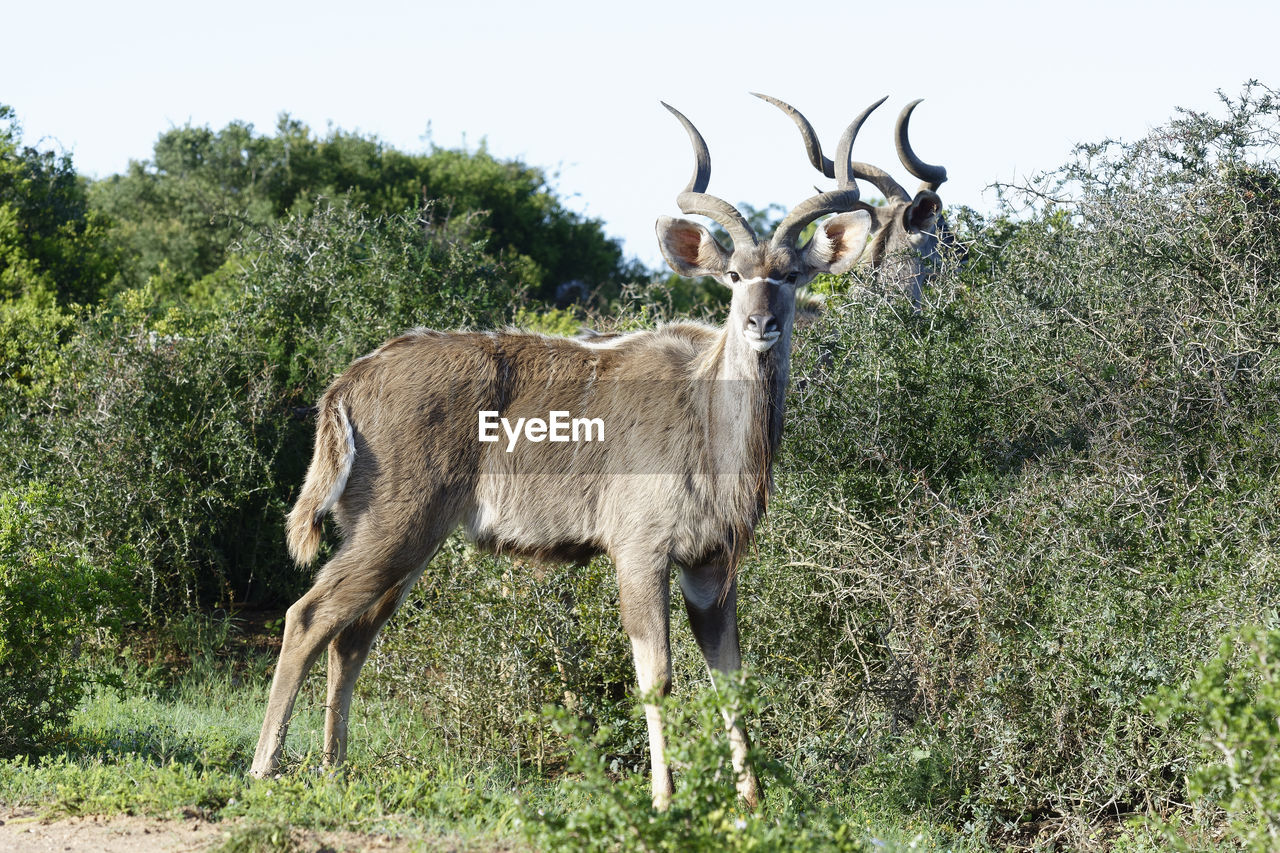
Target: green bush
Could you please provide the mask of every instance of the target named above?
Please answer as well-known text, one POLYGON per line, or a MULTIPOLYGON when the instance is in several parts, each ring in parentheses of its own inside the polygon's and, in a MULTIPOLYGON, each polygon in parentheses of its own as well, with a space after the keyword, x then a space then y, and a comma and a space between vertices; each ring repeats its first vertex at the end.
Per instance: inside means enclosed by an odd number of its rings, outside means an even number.
MULTIPOLYGON (((38 316, 19 340, 19 362, 35 363, 45 391, 19 398, 18 405, 0 414, 9 433, 0 450, 7 481, 19 487, 26 478, 60 483, 67 505, 67 532, 92 560, 107 560, 120 543, 128 543, 140 557, 139 594, 157 623, 195 606, 288 599, 306 579, 292 568, 283 548, 282 518, 310 458, 312 428, 306 412, 339 370, 389 337, 415 325, 450 326, 503 321, 519 301, 497 265, 460 231, 445 235, 425 231, 416 215, 372 220, 357 210, 335 205, 284 224, 239 251, 246 261, 234 281, 239 295, 221 311, 163 310, 152 291, 129 291, 89 312, 64 332, 66 344, 41 350, 22 342, 35 339, 45 321, 38 316)), ((16 370, 9 382, 27 381, 16 370)))
POLYGON ((34 299, 0 302, 0 388, 11 399, 37 400, 48 393, 60 378, 62 351, 75 324, 75 317, 54 306, 41 306, 34 299))
POLYGON ((61 534, 54 520, 63 518, 64 504, 50 487, 35 484, 23 490, 0 492, 0 757, 39 749, 60 735, 87 686, 99 680, 100 663, 89 652, 107 647, 134 611, 129 581, 137 558, 124 547, 107 563, 95 566, 76 553, 61 534))
MULTIPOLYGON (((748 723, 765 753, 786 758, 799 787, 936 819, 1003 844, 1097 845, 1098 823, 1178 802, 1198 747, 1188 732, 1160 726, 1141 699, 1164 685, 1184 683, 1225 631, 1274 618, 1274 590, 1280 583, 1280 372, 1280 207, 1273 202, 1280 171, 1256 153, 1277 142, 1277 103, 1251 88, 1223 119, 1188 114, 1133 145, 1090 147, 1056 177, 1073 185, 1078 201, 984 222, 964 217, 970 264, 943 272, 918 316, 857 276, 835 289, 821 318, 798 333, 777 493, 739 580, 744 660, 760 681, 761 715, 748 723)), ((631 716, 635 693, 609 565, 530 576, 529 568, 475 557, 461 546, 440 556, 389 631, 361 689, 389 688, 418 700, 452 738, 550 768, 571 760, 582 744, 550 739, 523 714, 553 700, 608 728, 594 749, 614 772, 645 769, 644 730, 631 716)), ((673 593, 676 701, 688 701, 706 677, 673 593)), ((619 329, 645 324, 662 311, 646 292, 636 314, 613 319, 619 329)))
POLYGON ((605 236, 600 222, 568 211, 554 191, 544 170, 520 162, 496 159, 482 146, 475 152, 435 148, 420 154, 401 152, 377 139, 337 130, 318 137, 303 123, 282 115, 273 135, 256 134, 252 125, 235 121, 221 130, 187 126, 168 130, 157 139, 151 159, 131 162, 127 173, 95 182, 88 189, 94 208, 111 218, 110 238, 128 261, 120 265, 123 280, 136 288, 150 280, 162 300, 218 300, 237 296, 218 273, 248 234, 278 225, 293 217, 305 217, 338 199, 383 218, 426 205, 422 212, 434 230, 469 229, 507 266, 510 274, 548 301, 558 298, 559 286, 577 281, 585 291, 608 290, 645 273, 638 263, 624 260, 619 243, 605 236))
MULTIPOLYGON (((798 332, 777 494, 739 579, 744 661, 759 681, 759 712, 747 724, 764 753, 785 758, 800 790, 933 818, 1004 845, 1100 846, 1098 824, 1138 812, 1170 811, 1185 799, 1193 769, 1204 762, 1195 724, 1163 725, 1141 697, 1193 682, 1197 670, 1240 625, 1275 623, 1280 573, 1280 171, 1270 153, 1280 142, 1275 94, 1253 85, 1220 116, 1186 113, 1137 142, 1093 144, 987 223, 970 213, 958 219, 969 251, 965 268, 944 270, 916 315, 858 274, 831 286, 823 317, 798 332)), ((500 325, 521 307, 503 267, 479 248, 485 234, 461 220, 371 219, 340 205, 294 220, 232 251, 243 267, 220 272, 237 295, 215 310, 163 312, 155 295, 136 291, 75 321, 48 349, 30 343, 62 320, 32 315, 15 321, 22 340, 3 379, 28 389, 4 418, 0 470, 15 489, 32 478, 58 483, 66 502, 50 517, 91 564, 104 565, 121 541, 138 551, 142 596, 157 617, 195 603, 289 600, 307 579, 287 566, 279 523, 306 467, 312 434, 304 409, 351 360, 409 325, 500 325)), ((441 553, 388 629, 359 690, 393 692, 425 713, 449 743, 550 771, 583 755, 621 777, 648 765, 611 568, 605 560, 538 573, 523 564, 481 557, 455 539, 441 553), (590 748, 571 732, 552 737, 529 715, 548 702, 562 704, 604 731, 590 748)), ((676 705, 692 701, 706 673, 683 619, 673 618, 676 705)), ((665 311, 660 288, 623 294, 612 328, 648 326, 665 311)), ((1231 814, 1253 815, 1232 797, 1266 793, 1269 777, 1240 775, 1242 788, 1204 776, 1231 814)), ((602 833, 632 832, 622 801, 603 799, 602 833)), ((638 778, 615 793, 644 799, 638 778)), ((1235 709, 1225 731, 1248 732, 1235 709)), ((684 292, 673 303, 715 305, 684 292)))
MULTIPOLYGON (((1201 746, 1201 756, 1187 779, 1187 793, 1193 800, 1220 808, 1227 814, 1232 832, 1247 850, 1272 851, 1280 847, 1280 716, 1280 630, 1267 631, 1249 625, 1223 641, 1219 653, 1203 665, 1185 690, 1165 688, 1146 703, 1159 722, 1189 727, 1201 746)), ((1170 841, 1178 842, 1178 836, 1171 833, 1170 841)))
POLYGON ((621 628, 612 563, 600 558, 584 566, 549 566, 539 571, 474 552, 456 537, 444 546, 385 632, 358 685, 361 691, 405 696, 421 704, 447 741, 461 742, 496 759, 544 767, 563 761, 562 743, 549 737, 536 713, 547 704, 560 704, 611 729, 610 746, 614 757, 630 766, 644 765, 647 736, 643 721, 633 721, 635 682, 629 642, 621 628), (437 673, 438 677, 423 678, 425 672, 437 673))

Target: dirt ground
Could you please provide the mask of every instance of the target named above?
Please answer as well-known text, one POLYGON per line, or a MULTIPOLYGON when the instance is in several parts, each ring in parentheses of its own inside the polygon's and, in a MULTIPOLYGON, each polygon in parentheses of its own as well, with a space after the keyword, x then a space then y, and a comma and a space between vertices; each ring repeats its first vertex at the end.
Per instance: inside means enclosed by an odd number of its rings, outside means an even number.
MULTIPOLYGON (((68 850, 77 853, 170 853, 212 850, 226 842, 238 829, 234 824, 212 823, 193 813, 188 818, 168 820, 127 816, 99 817, 95 816, 42 819, 30 810, 0 810, 0 853, 63 853, 68 850)), ((286 849, 332 853, 351 851, 384 851, 388 853, 425 849, 451 850, 452 845, 442 838, 439 846, 418 841, 412 844, 385 836, 293 830, 286 849)))

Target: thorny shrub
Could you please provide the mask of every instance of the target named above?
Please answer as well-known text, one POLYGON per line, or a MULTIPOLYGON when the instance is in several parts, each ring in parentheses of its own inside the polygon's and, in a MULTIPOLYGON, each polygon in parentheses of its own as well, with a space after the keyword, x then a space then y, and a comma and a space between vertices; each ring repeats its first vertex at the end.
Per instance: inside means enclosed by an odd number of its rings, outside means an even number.
POLYGON ((1276 358, 1280 329, 1280 173, 1273 159, 1280 106, 1271 92, 1250 86, 1223 119, 1188 113, 1137 143, 1088 146, 1057 177, 1054 193, 1075 192, 1071 201, 1044 202, 1045 186, 1021 196, 1039 202, 1023 220, 999 220, 968 234, 971 265, 937 281, 920 316, 855 288, 800 340, 779 493, 760 538, 761 558, 743 573, 746 657, 766 683, 791 673, 787 695, 765 695, 770 739, 820 774, 847 761, 863 766, 862 784, 1012 841, 1039 832, 1083 843, 1095 822, 1137 810, 1166 811, 1185 801, 1185 775, 1196 753, 1188 735, 1156 726, 1141 699, 1164 685, 1185 683, 1225 633, 1250 622, 1275 623, 1280 574, 1280 377, 1276 358))

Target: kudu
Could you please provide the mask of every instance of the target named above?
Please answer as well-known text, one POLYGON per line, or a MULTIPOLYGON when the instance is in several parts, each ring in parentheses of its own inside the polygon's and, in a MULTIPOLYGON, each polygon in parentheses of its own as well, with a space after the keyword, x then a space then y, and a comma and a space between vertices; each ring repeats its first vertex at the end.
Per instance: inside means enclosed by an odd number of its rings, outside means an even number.
MULTIPOLYGON (((344 540, 307 592, 287 612, 282 646, 251 771, 260 778, 276 771, 297 692, 307 671, 328 646, 328 675, 323 756, 327 764, 344 760, 353 685, 379 630, 400 604, 446 536, 458 526, 481 548, 516 556, 577 562, 605 552, 615 563, 623 628, 630 638, 651 744, 653 805, 665 809, 673 794, 658 706, 652 700, 670 687, 669 603, 671 566, 674 562, 694 635, 711 671, 728 673, 740 669, 735 569, 766 506, 782 426, 796 288, 820 272, 841 272, 852 266, 867 239, 868 217, 851 211, 859 198, 848 152, 865 113, 851 124, 840 146, 839 187, 798 204, 769 240, 761 240, 733 205, 706 193, 711 166, 705 140, 683 115, 667 106, 685 127, 695 150, 695 173, 677 201, 683 213, 707 216, 727 228, 734 245, 726 250, 701 223, 662 216, 656 223, 661 250, 673 269, 684 276, 713 276, 733 290, 729 316, 722 329, 686 321, 592 342, 523 332, 408 332, 356 361, 328 387, 318 405, 314 457, 287 525, 289 552, 304 566, 317 557, 323 515, 333 512, 344 540), (573 445, 526 440, 513 446, 478 441, 478 419, 498 414, 510 420, 558 411, 603 421, 605 440, 573 445), (806 225, 832 212, 802 249, 795 244, 806 225)), ((726 713, 738 793, 752 807, 760 797, 742 721, 726 713)))
MULTIPOLYGON (((908 172, 923 182, 913 197, 884 170, 864 162, 855 162, 852 167, 856 177, 872 183, 883 195, 887 204, 877 207, 859 201, 859 208, 871 214, 871 240, 859 262, 873 269, 879 282, 888 289, 900 288, 910 298, 915 311, 921 310, 924 285, 940 264, 942 246, 955 241, 941 213, 942 202, 936 191, 947 179, 946 168, 925 163, 915 154, 908 141, 908 127, 912 112, 921 101, 916 99, 899 113, 895 128, 895 140, 898 157, 908 172)), ((788 114, 799 128, 811 163, 827 177, 835 177, 835 164, 824 156, 816 132, 806 118, 791 105, 767 95, 752 93, 788 114)), ((871 109, 878 107, 888 98, 876 102, 871 109)))

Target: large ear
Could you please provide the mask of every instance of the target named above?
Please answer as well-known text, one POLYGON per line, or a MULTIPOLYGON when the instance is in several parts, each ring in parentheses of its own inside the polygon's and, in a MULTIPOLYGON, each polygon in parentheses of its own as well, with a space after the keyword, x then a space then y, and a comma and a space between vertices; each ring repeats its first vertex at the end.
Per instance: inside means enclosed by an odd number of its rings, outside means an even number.
POLYGON ((820 223, 803 252, 804 260, 807 265, 818 272, 838 274, 848 271, 854 265, 864 249, 871 225, 871 215, 865 210, 838 214, 820 223))
POLYGON ((731 254, 719 244, 706 228, 699 224, 685 219, 662 216, 657 219, 656 228, 660 249, 671 268, 680 275, 690 277, 722 275, 726 271, 731 254))
POLYGON ((937 194, 929 190, 920 190, 903 214, 903 226, 909 232, 916 232, 931 231, 935 225, 942 207, 941 199, 937 194))

